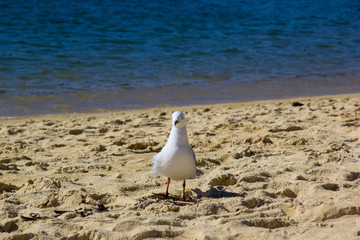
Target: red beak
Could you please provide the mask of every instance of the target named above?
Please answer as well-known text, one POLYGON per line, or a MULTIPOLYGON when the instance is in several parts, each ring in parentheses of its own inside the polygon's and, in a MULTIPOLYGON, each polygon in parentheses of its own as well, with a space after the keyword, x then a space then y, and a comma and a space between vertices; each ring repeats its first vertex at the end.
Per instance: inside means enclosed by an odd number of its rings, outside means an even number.
POLYGON ((180 121, 176 120, 175 120, 175 125, 180 121))

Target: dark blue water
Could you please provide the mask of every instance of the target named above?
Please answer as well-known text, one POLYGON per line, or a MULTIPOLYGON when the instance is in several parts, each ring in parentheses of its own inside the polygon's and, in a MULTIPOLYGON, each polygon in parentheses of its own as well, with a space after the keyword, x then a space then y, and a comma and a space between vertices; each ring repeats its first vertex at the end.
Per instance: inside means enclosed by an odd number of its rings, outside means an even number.
POLYGON ((123 0, 86 1, 74 0, 44 1, 0 0, 0 116, 61 112, 109 110, 170 104, 177 105, 225 102, 329 94, 360 92, 360 1, 342 0, 304 0, 290 1, 278 0, 256 1, 251 0, 235 1, 218 0, 196 1, 145 1, 123 0))

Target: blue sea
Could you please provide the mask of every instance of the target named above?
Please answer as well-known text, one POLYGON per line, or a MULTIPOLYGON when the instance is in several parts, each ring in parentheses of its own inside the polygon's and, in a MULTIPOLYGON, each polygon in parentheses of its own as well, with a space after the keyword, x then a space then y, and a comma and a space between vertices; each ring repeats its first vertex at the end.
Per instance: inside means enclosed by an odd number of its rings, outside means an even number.
POLYGON ((39 0, 0 0, 0 116, 12 116, 44 113, 83 112, 114 110, 160 106, 234 102, 292 97, 360 92, 360 0, 269 0, 263 1, 241 0, 191 0, 122 0, 59 0, 55 1, 39 0))

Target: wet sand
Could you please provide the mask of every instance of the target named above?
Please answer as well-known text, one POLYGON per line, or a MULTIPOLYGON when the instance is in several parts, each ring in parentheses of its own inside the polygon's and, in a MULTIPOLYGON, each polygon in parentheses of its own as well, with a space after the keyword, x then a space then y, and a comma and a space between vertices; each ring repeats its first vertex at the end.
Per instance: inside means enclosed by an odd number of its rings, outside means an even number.
POLYGON ((216 105, 157 108, 93 114, 64 114, 0 119, 0 239, 142 239, 146 238, 203 239, 360 239, 360 94, 216 105), (151 157, 164 146, 171 128, 171 113, 175 110, 182 110, 186 116, 189 139, 197 158, 198 177, 187 181, 188 201, 180 201, 183 183, 173 181, 170 186, 171 199, 161 199, 157 194, 165 192, 167 179, 153 176, 151 172, 151 157))

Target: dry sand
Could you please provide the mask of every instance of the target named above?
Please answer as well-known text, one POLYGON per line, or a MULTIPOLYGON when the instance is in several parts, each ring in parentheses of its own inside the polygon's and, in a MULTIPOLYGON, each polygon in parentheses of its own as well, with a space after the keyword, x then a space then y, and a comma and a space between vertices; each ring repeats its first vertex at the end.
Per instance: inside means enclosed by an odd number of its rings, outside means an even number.
MULTIPOLYGON (((220 105, 137 110, 96 114, 69 114, 0 120, 0 239, 142 239, 146 238, 209 239, 360 239, 360 95, 348 95, 220 105), (186 203, 175 199, 162 200, 154 197, 152 193, 164 193, 167 179, 153 176, 151 172, 151 157, 164 146, 171 128, 171 113, 175 110, 182 110, 186 114, 189 139, 197 158, 198 177, 187 181, 188 194, 193 198, 186 203)), ((170 194, 175 197, 182 194, 182 183, 173 181, 170 186, 170 194)))

